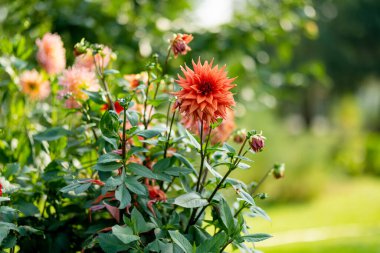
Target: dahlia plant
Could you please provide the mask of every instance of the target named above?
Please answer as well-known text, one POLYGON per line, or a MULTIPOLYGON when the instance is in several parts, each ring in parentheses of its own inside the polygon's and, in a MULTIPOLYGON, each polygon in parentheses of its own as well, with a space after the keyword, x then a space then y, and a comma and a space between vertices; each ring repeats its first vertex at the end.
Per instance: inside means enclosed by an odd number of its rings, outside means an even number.
POLYGON ((64 252, 81 250, 85 252, 223 252, 229 247, 238 248, 246 253, 255 251, 254 243, 267 239, 270 235, 250 231, 244 215, 269 219, 268 215, 256 204, 255 199, 267 197, 262 193, 258 193, 258 189, 270 173, 280 179, 284 174, 284 165, 276 165, 268 170, 259 183, 246 184, 229 176, 234 170, 250 170, 251 155, 256 155, 264 149, 265 137, 257 131, 235 130, 233 89, 236 85, 235 78, 228 78, 226 66, 220 67, 212 61, 197 60, 180 68, 177 79, 167 74, 168 62, 172 56, 186 55, 191 49, 189 44, 194 38, 189 34, 176 34, 170 41, 166 58, 162 59, 157 55, 153 56, 141 73, 133 74, 122 74, 111 66, 117 55, 108 47, 83 40, 76 45, 73 51, 75 59, 71 67, 66 67, 65 49, 58 34, 47 34, 37 41, 37 60, 42 70, 19 70, 19 77, 11 74, 12 81, 18 88, 18 95, 23 97, 24 105, 30 105, 25 109, 26 119, 27 143, 32 145, 29 158, 13 161, 5 166, 4 177, 0 177, 1 217, 0 240, 2 247, 14 249, 17 244, 25 253, 37 249, 44 252, 64 252), (38 238, 47 241, 49 246, 38 246, 34 240, 38 238), (230 188, 236 195, 232 198, 227 198, 224 194, 230 188), (32 184, 36 192, 28 192, 27 186, 32 184), (38 115, 42 115, 46 121, 39 122, 38 115), (33 106, 40 109, 33 113, 33 106), (227 144, 230 139, 235 143, 227 144))

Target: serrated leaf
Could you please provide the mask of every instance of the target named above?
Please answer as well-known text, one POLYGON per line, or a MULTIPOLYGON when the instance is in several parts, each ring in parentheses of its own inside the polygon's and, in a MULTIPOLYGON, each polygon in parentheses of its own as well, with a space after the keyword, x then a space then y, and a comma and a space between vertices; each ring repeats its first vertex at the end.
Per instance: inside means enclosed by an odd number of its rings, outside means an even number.
POLYGON ((180 247, 185 253, 192 253, 192 247, 190 243, 182 234, 177 231, 172 231, 170 230, 168 231, 174 243, 180 247))
POLYGON ((201 198, 201 197, 198 193, 194 192, 190 192, 180 196, 175 199, 174 204, 178 205, 182 207, 189 208, 195 208, 205 206, 209 203, 208 202, 206 199, 201 198))

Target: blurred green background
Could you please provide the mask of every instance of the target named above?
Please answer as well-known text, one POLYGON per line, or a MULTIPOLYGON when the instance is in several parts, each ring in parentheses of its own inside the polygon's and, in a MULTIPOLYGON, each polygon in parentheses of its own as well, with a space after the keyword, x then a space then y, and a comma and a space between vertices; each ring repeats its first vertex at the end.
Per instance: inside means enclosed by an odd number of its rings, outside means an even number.
MULTIPOLYGON (((252 230, 271 233, 275 236, 266 242, 257 244, 259 250, 267 252, 380 252, 380 37, 380 1, 376 0, 198 0, 155 1, 141 0, 115 0, 111 1, 93 0, 82 1, 72 0, 0 0, 0 31, 1 41, 18 39, 20 35, 25 36, 29 45, 34 45, 34 40, 49 31, 59 33, 68 49, 82 38, 111 46, 118 54, 117 63, 123 73, 133 73, 141 70, 151 55, 156 52, 163 58, 167 47, 167 41, 174 32, 192 33, 195 39, 190 44, 192 50, 188 55, 172 60, 170 72, 174 74, 178 71, 178 66, 200 56, 204 59, 213 59, 220 64, 226 64, 230 76, 236 76, 237 119, 239 127, 262 130, 268 139, 265 151, 254 157, 255 162, 252 170, 236 172, 235 176, 247 182, 258 180, 275 161, 287 163, 286 177, 282 180, 269 179, 261 190, 267 192, 270 197, 260 203, 272 218, 272 222, 252 219, 252 230)), ((73 60, 73 54, 67 49, 69 65, 73 60)), ((0 88, 7 81, 2 77, 0 88)))

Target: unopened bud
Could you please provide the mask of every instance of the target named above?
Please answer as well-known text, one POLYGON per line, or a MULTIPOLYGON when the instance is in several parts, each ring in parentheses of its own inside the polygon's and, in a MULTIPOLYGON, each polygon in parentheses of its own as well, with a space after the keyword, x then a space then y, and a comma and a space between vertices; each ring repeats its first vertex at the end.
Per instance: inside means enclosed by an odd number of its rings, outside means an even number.
POLYGON ((250 146, 254 152, 261 152, 263 149, 265 145, 265 137, 260 134, 256 134, 252 136, 249 142, 250 146))
POLYGON ((234 134, 233 138, 234 142, 239 144, 244 142, 245 139, 247 134, 246 133, 245 129, 242 129, 238 131, 234 134))
POLYGON ((283 178, 285 175, 285 164, 283 163, 279 164, 275 164, 273 168, 273 176, 277 179, 283 178))

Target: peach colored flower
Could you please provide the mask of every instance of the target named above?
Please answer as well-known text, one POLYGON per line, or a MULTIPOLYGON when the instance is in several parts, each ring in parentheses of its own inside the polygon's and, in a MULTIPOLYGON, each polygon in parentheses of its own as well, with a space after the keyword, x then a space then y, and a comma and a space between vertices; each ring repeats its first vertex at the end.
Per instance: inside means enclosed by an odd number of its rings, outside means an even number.
POLYGON ((23 72, 20 77, 20 83, 22 88, 22 92, 28 95, 31 99, 36 100, 40 100, 44 99, 49 96, 50 92, 50 83, 39 73, 34 69, 32 70, 28 70, 23 72))
POLYGON ((234 130, 235 127, 234 114, 233 110, 229 109, 227 109, 226 117, 218 127, 212 130, 211 135, 211 140, 210 138, 211 144, 213 144, 214 145, 218 143, 222 143, 226 141, 230 136, 234 130))
POLYGON ((225 66, 219 69, 217 65, 213 67, 213 61, 209 62, 206 60, 202 66, 199 58, 198 63, 192 62, 193 70, 186 66, 185 68, 181 67, 184 77, 178 75, 178 80, 175 81, 182 87, 182 90, 172 93, 178 97, 179 102, 177 105, 185 121, 191 126, 197 126, 197 123, 203 122, 204 127, 209 126, 211 122, 215 122, 217 118, 221 118, 225 119, 227 115, 227 109, 236 104, 230 89, 236 86, 233 82, 235 78, 229 79, 225 70, 225 66))
POLYGON ((86 68, 92 71, 95 70, 95 64, 101 68, 106 68, 109 63, 111 59, 112 54, 112 50, 108 47, 104 47, 101 53, 97 53, 94 57, 91 49, 88 49, 87 52, 79 55, 75 58, 74 66, 72 67, 79 68, 86 68))
POLYGON ((138 74, 132 74, 124 75, 124 79, 127 80, 131 89, 135 89, 142 83, 147 83, 148 79, 148 75, 147 72, 142 72, 138 74))
POLYGON ((170 42, 171 44, 171 48, 174 54, 175 58, 180 54, 184 55, 189 51, 191 51, 191 48, 187 45, 193 40, 193 36, 190 34, 174 34, 173 38, 170 42))
POLYGON ((95 73, 85 68, 69 68, 63 72, 63 75, 59 79, 59 83, 62 87, 62 89, 59 93, 59 97, 62 98, 68 97, 66 101, 66 108, 76 108, 80 107, 80 102, 87 99, 88 95, 82 90, 94 91, 98 91, 100 87, 99 86, 95 73))
POLYGON ((36 43, 38 47, 37 60, 41 66, 45 69, 47 73, 52 74, 56 74, 60 73, 65 69, 66 63, 65 51, 63 43, 60 36, 56 34, 46 33, 41 40, 37 38, 36 43))

